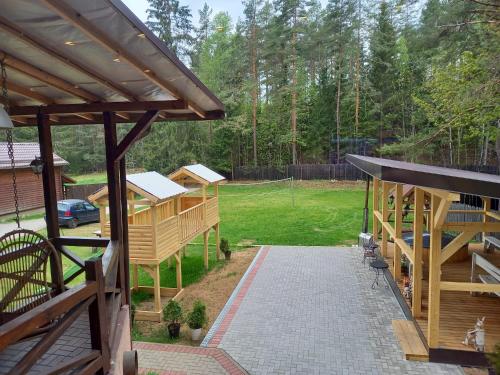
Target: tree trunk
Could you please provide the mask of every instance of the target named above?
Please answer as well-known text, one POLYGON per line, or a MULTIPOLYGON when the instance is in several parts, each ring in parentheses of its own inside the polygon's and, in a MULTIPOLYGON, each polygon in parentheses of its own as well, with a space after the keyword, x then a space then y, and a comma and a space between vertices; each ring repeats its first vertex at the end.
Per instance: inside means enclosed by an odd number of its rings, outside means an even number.
POLYGON ((256 167, 258 163, 257 154, 257 111, 258 89, 259 84, 258 80, 257 69, 257 62, 256 39, 256 26, 255 13, 254 13, 251 36, 251 47, 252 69, 252 80, 253 78, 252 87, 252 119, 253 141, 253 152, 254 166, 256 167))
POLYGON ((337 86, 336 109, 336 140, 337 164, 340 164, 340 125, 341 127, 340 120, 340 108, 341 86, 341 80, 342 76, 341 72, 342 68, 342 47, 339 52, 339 56, 337 76, 337 86))
POLYGON ((497 167, 499 167, 500 165, 500 120, 497 120, 497 131, 495 147, 496 151, 497 159, 497 167))
MULTIPOLYGON (((296 33, 293 29, 292 36, 292 42, 291 40, 292 50, 291 62, 292 78, 291 103, 291 121, 292 143, 292 164, 295 165, 297 164, 297 115, 296 111, 297 101, 297 82, 296 59, 296 33)), ((294 26, 295 29, 296 18, 296 14, 295 13, 294 26)))

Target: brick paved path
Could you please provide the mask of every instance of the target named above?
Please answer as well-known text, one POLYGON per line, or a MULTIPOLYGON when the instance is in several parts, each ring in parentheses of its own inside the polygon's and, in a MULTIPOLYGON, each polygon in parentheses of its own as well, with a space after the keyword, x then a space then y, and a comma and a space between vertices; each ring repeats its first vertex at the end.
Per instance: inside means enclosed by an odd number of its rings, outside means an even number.
POLYGON ((220 318, 203 343, 208 346, 222 348, 251 374, 414 374, 464 374, 459 366, 406 361, 392 332, 391 320, 405 319, 391 290, 382 286, 374 291, 370 287, 374 274, 361 264, 358 250, 349 248, 305 247, 274 247, 260 250, 256 260, 230 301, 232 306, 226 306, 220 318))
POLYGON ((228 355, 223 350, 214 348, 204 348, 175 345, 134 342, 133 346, 138 352, 140 374, 146 374, 152 372, 161 375, 245 375, 248 374, 228 355))

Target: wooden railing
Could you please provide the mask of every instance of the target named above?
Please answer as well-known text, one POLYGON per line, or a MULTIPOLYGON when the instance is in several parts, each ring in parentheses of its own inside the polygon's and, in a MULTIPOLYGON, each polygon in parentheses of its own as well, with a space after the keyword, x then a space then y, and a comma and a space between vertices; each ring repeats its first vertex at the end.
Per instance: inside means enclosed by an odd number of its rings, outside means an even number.
POLYGON ((199 231, 205 227, 204 208, 204 204, 200 204, 178 214, 179 215, 180 243, 186 242, 199 232, 199 231))
POLYGON ((218 222, 219 218, 218 203, 218 197, 213 197, 209 199, 208 199, 206 203, 207 207, 207 212, 206 225, 210 227, 214 225, 218 222))
POLYGON ((28 337, 35 335, 41 335, 40 340, 10 369, 9 374, 26 374, 75 321, 87 310, 92 319, 89 319, 91 344, 91 350, 75 357, 69 358, 65 362, 56 364, 47 372, 52 373, 61 373, 75 369, 82 368, 81 373, 107 372, 110 367, 110 348, 108 340, 109 334, 105 302, 104 277, 101 259, 93 259, 85 262, 86 281, 56 296, 47 302, 0 326, 0 352, 9 346, 15 344, 28 337))

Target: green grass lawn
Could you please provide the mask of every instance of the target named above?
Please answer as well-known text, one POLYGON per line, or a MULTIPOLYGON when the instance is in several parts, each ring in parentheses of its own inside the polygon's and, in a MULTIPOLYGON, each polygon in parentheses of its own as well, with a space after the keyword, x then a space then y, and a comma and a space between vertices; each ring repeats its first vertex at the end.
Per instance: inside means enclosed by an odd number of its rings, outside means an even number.
POLYGON ((107 177, 106 172, 98 172, 100 173, 95 173, 80 175, 71 175, 69 176, 78 182, 76 184, 80 185, 87 184, 91 184, 106 183, 107 179, 107 177))
MULTIPOLYGON (((357 237, 362 225, 364 194, 363 184, 341 188, 329 182, 319 183, 295 183, 292 195, 289 183, 279 183, 267 185, 240 186, 222 185, 219 189, 219 199, 221 223, 221 237, 227 238, 233 251, 238 251, 250 246, 267 245, 302 245, 317 246, 350 245, 357 242, 357 237)), ((184 286, 197 282, 204 276, 202 237, 194 240, 188 248, 188 254, 183 260, 182 266, 184 286)), ((161 267, 162 287, 176 287, 175 266, 169 267, 165 261, 161 267)), ((98 225, 85 225, 72 230, 64 228, 64 235, 71 236, 80 235, 93 236, 92 232, 98 229, 98 225)), ((215 261, 215 235, 210 233, 210 253, 209 270, 224 263, 215 261)), ((90 248, 72 248, 82 259, 92 255, 90 248)), ((152 285, 152 280, 145 272, 140 271, 139 276, 141 285, 152 285)), ((137 301, 147 297, 143 295, 137 295, 133 298, 137 301)), ((71 264, 69 261, 65 261, 66 270, 71 264)))

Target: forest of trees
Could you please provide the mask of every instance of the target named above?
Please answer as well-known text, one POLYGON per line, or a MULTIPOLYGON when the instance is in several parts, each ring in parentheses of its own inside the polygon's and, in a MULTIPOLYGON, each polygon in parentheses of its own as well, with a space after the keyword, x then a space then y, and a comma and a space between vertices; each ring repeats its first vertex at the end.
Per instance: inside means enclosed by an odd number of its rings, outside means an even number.
MULTIPOLYGON (((229 172, 237 166, 278 166, 290 164, 343 162, 346 152, 368 152, 386 157, 458 167, 488 165, 498 165, 500 158, 500 105, 499 101, 500 33, 500 4, 492 0, 329 0, 325 7, 317 0, 243 0, 244 16, 233 21, 227 13, 214 13, 207 3, 201 10, 193 10, 175 0, 149 0, 148 25, 199 77, 225 103, 227 116, 224 121, 168 123, 155 123, 150 134, 133 148, 127 158, 130 167, 141 167, 166 173, 185 163, 202 162, 220 171, 229 172)), ((72 127, 60 127, 55 131, 56 151, 70 162, 72 173, 89 172, 103 167, 102 129, 98 127, 72 127)), ((18 140, 33 139, 31 130, 21 129, 15 133, 18 140)))

